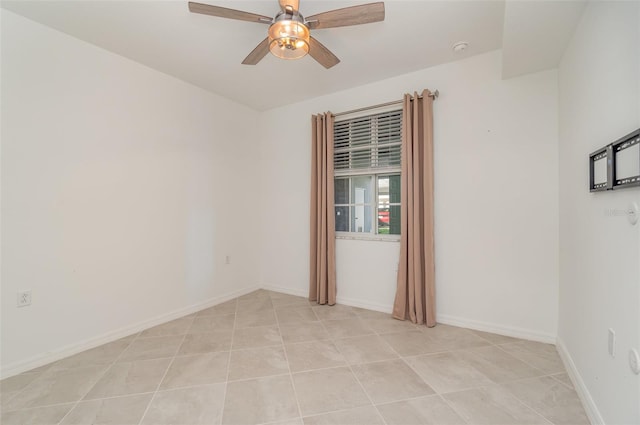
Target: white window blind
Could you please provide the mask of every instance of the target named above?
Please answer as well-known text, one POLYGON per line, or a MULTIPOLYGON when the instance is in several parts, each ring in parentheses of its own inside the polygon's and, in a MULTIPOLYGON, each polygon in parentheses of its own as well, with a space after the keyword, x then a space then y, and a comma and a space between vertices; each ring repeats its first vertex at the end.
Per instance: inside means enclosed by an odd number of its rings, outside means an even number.
POLYGON ((334 168, 336 176, 390 172, 399 171, 401 166, 401 150, 402 110, 395 110, 334 122, 334 168))

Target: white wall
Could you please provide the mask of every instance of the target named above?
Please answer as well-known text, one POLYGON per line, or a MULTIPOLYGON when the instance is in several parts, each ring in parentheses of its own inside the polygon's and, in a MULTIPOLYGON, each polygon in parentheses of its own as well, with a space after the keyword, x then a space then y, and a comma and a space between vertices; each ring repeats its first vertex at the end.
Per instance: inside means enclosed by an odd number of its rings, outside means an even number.
POLYGON ((26 19, 5 10, 2 16, 2 370, 5 375, 71 351, 91 341, 167 317, 195 305, 213 302, 256 286, 259 279, 255 237, 257 230, 255 215, 257 152, 254 148, 257 112, 26 19), (16 292, 32 289, 33 305, 17 309, 16 292), (231 265, 224 265, 224 255, 231 255, 231 265))
MULTIPOLYGON (((402 93, 427 88, 440 90, 441 95, 435 104, 435 206, 437 303, 439 320, 552 342, 556 335, 558 276, 557 71, 546 71, 502 82, 500 51, 485 54, 265 112, 261 115, 262 210, 262 285, 301 294, 307 294, 309 254, 310 115, 329 110, 337 112, 402 98, 402 93)), ((398 253, 398 243, 341 240, 337 242, 338 300, 390 311, 394 293, 398 253)))
POLYGON ((559 69, 560 113, 560 261, 559 346, 570 358, 594 420, 612 424, 640 423, 640 376, 632 374, 626 357, 630 348, 640 348, 640 226, 631 226, 623 214, 630 201, 640 202, 640 189, 636 188, 604 193, 589 194, 587 161, 589 153, 640 127, 640 2, 594 2, 589 5, 563 58, 559 69), (615 359, 609 356, 607 350, 607 328, 616 330, 617 352, 615 359))

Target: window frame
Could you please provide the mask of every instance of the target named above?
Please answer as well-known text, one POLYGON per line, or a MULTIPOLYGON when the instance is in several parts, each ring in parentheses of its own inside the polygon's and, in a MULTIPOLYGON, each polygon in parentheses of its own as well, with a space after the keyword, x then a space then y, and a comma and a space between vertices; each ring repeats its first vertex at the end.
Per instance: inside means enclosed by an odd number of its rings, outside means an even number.
MULTIPOLYGON (((378 233, 379 229, 379 223, 378 219, 379 213, 379 187, 378 180, 380 177, 395 176, 401 177, 401 172, 393 172, 385 171, 374 174, 362 174, 334 176, 334 181, 337 179, 345 179, 349 181, 349 189, 348 187, 349 198, 351 198, 352 184, 351 177, 371 177, 373 180, 373 191, 372 202, 368 204, 357 204, 353 202, 343 204, 334 203, 334 215, 335 213, 335 207, 347 207, 349 212, 348 223, 351 228, 351 208, 362 205, 371 207, 372 232, 335 231, 336 239, 343 239, 381 240, 386 241, 400 241, 400 234, 382 234, 378 233)), ((401 203, 393 203, 389 202, 387 206, 401 206, 401 203)))
MULTIPOLYGON (((401 163, 397 166, 388 166, 377 168, 356 169, 334 171, 334 186, 337 179, 347 179, 349 182, 348 190, 349 198, 349 203, 334 203, 334 209, 333 214, 336 215, 336 207, 347 207, 349 214, 347 221, 351 230, 351 211, 352 207, 362 205, 354 203, 351 196, 352 188, 352 178, 361 176, 366 177, 371 177, 373 181, 373 194, 371 203, 367 204, 362 204, 366 207, 371 205, 372 232, 335 231, 335 235, 336 239, 381 241, 396 242, 400 241, 401 234, 379 234, 379 208, 380 204, 379 199, 379 178, 387 176, 398 176, 402 179, 401 163)), ((402 109, 397 106, 369 110, 337 120, 335 122, 350 120, 354 120, 372 115, 401 110, 402 109)), ((370 149, 379 149, 378 143, 371 143, 370 149)), ((401 202, 395 203, 389 202, 388 206, 401 206, 401 202)))

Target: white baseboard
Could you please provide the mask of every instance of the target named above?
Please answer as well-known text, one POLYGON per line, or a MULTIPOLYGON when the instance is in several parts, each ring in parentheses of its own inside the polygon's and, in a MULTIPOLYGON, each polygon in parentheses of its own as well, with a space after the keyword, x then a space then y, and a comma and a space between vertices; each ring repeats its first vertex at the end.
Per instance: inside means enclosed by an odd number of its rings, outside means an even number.
POLYGON ((566 370, 583 405, 586 413, 592 425, 599 425, 605 423, 600 413, 583 380, 574 363, 572 358, 562 340, 558 337, 556 341, 556 348, 564 364, 566 370))
POLYGON ((439 323, 481 331, 528 340, 552 344, 556 343, 556 335, 549 334, 533 330, 510 326, 473 320, 449 315, 437 314, 437 323, 439 323))
MULTIPOLYGON (((439 323, 487 332, 528 340, 546 343, 555 344, 556 340, 556 335, 549 334, 532 330, 472 320, 455 316, 438 314, 437 321, 439 323)), ((393 306, 380 304, 371 302, 342 297, 338 295, 336 301, 340 304, 391 314, 393 306)), ((262 289, 299 296, 308 297, 308 291, 304 289, 282 287, 275 285, 267 284, 263 284, 262 289)))
MULTIPOLYGON (((339 304, 387 313, 391 313, 392 309, 392 305, 385 305, 349 298, 342 297, 338 295, 335 300, 339 304)), ((278 285, 263 284, 262 289, 283 293, 291 295, 300 296, 307 298, 308 296, 308 290, 303 289, 279 287, 278 285)))
POLYGON ((261 289, 287 294, 291 295, 304 297, 308 297, 308 290, 306 289, 290 288, 277 286, 277 285, 266 284, 262 284, 261 289))
POLYGON ((392 305, 384 305, 368 301, 359 300, 337 296, 336 300, 338 304, 361 308, 381 312, 391 314, 393 307, 392 305))
POLYGON ((146 320, 130 325, 72 344, 57 349, 6 365, 0 369, 0 379, 7 378, 70 356, 122 338, 160 324, 185 316, 257 290, 260 286, 256 285, 251 287, 246 288, 224 295, 211 298, 203 302, 198 303, 146 320))

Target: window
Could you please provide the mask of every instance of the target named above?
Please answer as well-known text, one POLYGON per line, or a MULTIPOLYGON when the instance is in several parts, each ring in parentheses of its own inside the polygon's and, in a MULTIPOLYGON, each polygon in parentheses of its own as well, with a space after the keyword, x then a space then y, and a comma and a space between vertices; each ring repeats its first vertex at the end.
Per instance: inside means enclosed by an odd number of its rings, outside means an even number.
POLYGON ((394 110, 386 112, 335 122, 334 127, 335 213, 336 231, 360 234, 383 235, 400 235, 400 182, 402 110, 394 110))

